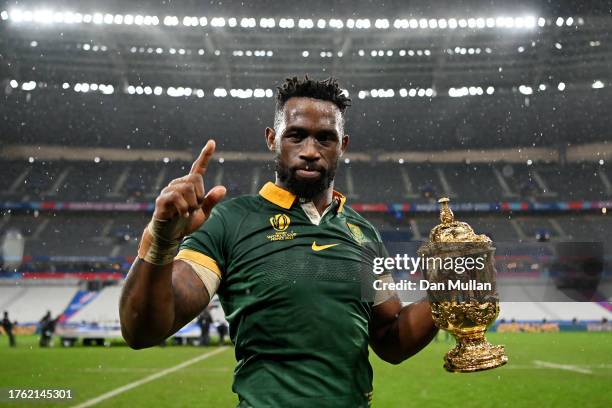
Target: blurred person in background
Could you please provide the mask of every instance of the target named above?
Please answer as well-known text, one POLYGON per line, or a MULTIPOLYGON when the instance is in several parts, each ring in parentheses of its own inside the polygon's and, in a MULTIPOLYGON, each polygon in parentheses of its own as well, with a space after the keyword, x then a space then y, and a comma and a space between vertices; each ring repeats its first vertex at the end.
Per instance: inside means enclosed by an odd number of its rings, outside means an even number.
POLYGON ((210 306, 203 310, 201 314, 198 316, 197 323, 200 329, 200 341, 199 346, 208 346, 210 343, 210 334, 209 336, 210 327, 213 321, 209 309, 210 306))
POLYGON ((15 338, 13 334, 13 329, 14 323, 10 321, 8 314, 8 311, 4 311, 3 319, 2 320, 1 324, 4 330, 8 337, 10 347, 15 347, 16 343, 15 338))
POLYGON ((218 323, 217 327, 217 331, 219 336, 219 344, 220 346, 225 344, 225 336, 227 335, 228 329, 226 322, 222 320, 218 323))
POLYGON ((38 324, 37 327, 36 333, 38 334, 42 333, 42 329, 47 322, 51 319, 51 313, 48 309, 44 316, 40 319, 38 324))
POLYGON ((55 331, 57 323, 61 315, 52 320, 50 310, 43 318, 40 323, 40 338, 39 343, 40 347, 49 347, 51 344, 52 337, 55 331))

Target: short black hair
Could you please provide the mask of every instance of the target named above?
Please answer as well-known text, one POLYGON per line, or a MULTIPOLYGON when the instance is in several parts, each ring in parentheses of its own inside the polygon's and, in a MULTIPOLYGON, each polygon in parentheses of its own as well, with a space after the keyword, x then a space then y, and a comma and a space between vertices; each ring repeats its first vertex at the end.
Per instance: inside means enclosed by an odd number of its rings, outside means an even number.
POLYGON ((314 80, 305 75, 304 79, 300 79, 296 76, 292 78, 287 78, 281 87, 277 87, 276 112, 281 111, 288 100, 293 97, 308 97, 332 102, 337 106, 342 114, 346 111, 347 107, 351 105, 351 99, 345 95, 343 90, 339 87, 337 79, 331 77, 321 81, 314 80))

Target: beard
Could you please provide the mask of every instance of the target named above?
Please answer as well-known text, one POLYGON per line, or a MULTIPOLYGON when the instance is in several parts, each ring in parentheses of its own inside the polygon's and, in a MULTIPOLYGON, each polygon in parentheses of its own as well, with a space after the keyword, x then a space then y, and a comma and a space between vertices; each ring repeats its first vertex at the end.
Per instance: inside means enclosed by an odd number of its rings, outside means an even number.
POLYGON ((320 176, 318 179, 310 180, 301 180, 297 178, 296 173, 297 169, 293 168, 290 168, 277 157, 275 170, 278 178, 286 187, 287 189, 298 197, 310 200, 329 188, 335 177, 338 163, 337 160, 329 169, 317 168, 320 172, 320 176))

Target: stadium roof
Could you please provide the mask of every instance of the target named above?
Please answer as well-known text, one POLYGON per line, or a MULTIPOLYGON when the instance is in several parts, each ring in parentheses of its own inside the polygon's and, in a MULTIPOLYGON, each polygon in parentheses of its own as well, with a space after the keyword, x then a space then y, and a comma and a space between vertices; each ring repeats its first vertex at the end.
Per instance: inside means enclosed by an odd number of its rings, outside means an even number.
POLYGON ((173 3, 144 1, 132 2, 55 2, 52 9, 39 1, 7 2, 0 8, 0 51, 6 62, 0 69, 0 89, 4 90, 2 137, 12 143, 54 143, 118 147, 133 139, 132 145, 161 148, 202 143, 202 128, 225 139, 226 148, 260 149, 262 128, 271 122, 274 89, 286 76, 307 73, 319 78, 336 75, 355 103, 349 114, 349 131, 356 136, 351 148, 391 150, 396 149, 428 150, 474 147, 562 145, 608 140, 607 102, 612 84, 612 47, 607 40, 612 29, 611 9, 590 2, 588 8, 574 3, 500 2, 387 2, 340 1, 332 3, 312 0, 305 6, 264 0, 255 7, 238 2, 189 2, 173 3))

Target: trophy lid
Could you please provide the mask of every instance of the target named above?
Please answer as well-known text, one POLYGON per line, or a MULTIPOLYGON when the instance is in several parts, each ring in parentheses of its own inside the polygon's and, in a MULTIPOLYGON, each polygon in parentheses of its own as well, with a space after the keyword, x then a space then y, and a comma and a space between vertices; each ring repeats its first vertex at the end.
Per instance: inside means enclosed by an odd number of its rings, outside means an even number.
POLYGON ((487 236, 483 234, 476 234, 470 225, 465 222, 455 221, 453 213, 449 206, 449 198, 445 197, 438 200, 441 205, 440 210, 440 224, 436 226, 431 230, 429 238, 431 243, 468 243, 472 242, 481 243, 491 243, 491 239, 487 236))

